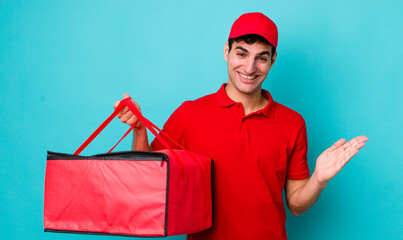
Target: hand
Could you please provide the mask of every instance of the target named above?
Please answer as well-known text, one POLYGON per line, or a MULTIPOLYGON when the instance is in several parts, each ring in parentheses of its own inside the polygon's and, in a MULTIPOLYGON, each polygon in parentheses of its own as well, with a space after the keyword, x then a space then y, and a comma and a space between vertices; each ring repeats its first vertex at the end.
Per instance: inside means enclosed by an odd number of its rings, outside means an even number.
POLYGON ((368 139, 366 136, 359 136, 352 139, 346 143, 346 139, 341 139, 336 142, 329 148, 322 153, 318 158, 316 162, 315 174, 316 174, 318 182, 323 185, 326 185, 329 180, 333 178, 358 151, 359 149, 363 147, 368 139))
MULTIPOLYGON (((122 122, 132 126, 133 125, 136 127, 134 128, 139 128, 143 127, 142 123, 138 121, 137 117, 130 111, 128 107, 124 107, 124 109, 119 112, 117 116, 122 122)), ((139 104, 132 99, 131 98, 129 94, 125 93, 123 96, 123 100, 124 99, 130 98, 139 111, 141 112, 141 110, 139 104)), ((114 107, 115 109, 118 105, 120 101, 118 101, 114 103, 114 107)))

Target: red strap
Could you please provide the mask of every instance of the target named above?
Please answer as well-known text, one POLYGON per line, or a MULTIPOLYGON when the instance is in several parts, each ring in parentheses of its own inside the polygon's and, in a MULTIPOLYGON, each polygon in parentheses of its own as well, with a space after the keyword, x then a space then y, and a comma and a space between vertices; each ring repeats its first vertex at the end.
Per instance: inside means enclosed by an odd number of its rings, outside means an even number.
MULTIPOLYGON (((177 160, 180 165, 181 165, 183 170, 184 165, 180 159, 170 146, 156 131, 153 126, 157 127, 153 124, 141 114, 130 98, 128 98, 121 101, 122 102, 127 106, 138 119, 141 123, 142 122, 145 127, 162 143, 171 153, 177 160)), ((180 145, 178 144, 174 141, 175 144, 180 145)))
POLYGON ((128 105, 126 105, 141 122, 153 133, 158 140, 160 140, 161 142, 166 148, 171 149, 171 147, 167 144, 165 140, 161 138, 161 140, 160 139, 158 136, 160 135, 154 131, 150 130, 153 128, 157 130, 161 133, 173 143, 182 150, 183 150, 191 155, 192 154, 188 151, 181 145, 171 138, 164 132, 160 129, 154 124, 143 116, 142 115, 134 105, 131 101, 127 102, 128 105), (128 106, 131 105, 133 106, 128 106))
POLYGON ((129 129, 117 143, 107 152, 110 153, 111 153, 116 146, 132 131, 137 124, 133 124, 135 125, 132 125, 129 129))
POLYGON ((97 135, 110 123, 113 119, 125 106, 125 104, 121 101, 112 114, 95 130, 90 136, 74 153, 74 155, 76 155, 80 154, 97 135))
MULTIPOLYGON (((137 108, 133 103, 130 98, 121 100, 118 105, 112 114, 97 128, 94 132, 74 153, 74 155, 80 154, 88 145, 113 119, 126 105, 130 110, 143 124, 150 131, 174 156, 182 167, 184 166, 180 159, 170 146, 155 130, 156 128, 160 132, 181 149, 190 155, 200 166, 200 164, 192 154, 162 131, 155 125, 147 119, 141 114, 137 108)), ((125 138, 134 127, 135 126, 131 126, 130 128, 113 148, 107 153, 109 153, 118 145, 123 138, 125 138)))
POLYGON ((181 145, 171 138, 164 132, 151 122, 148 120, 152 127, 156 129, 167 138, 176 145, 182 150, 184 151, 193 158, 198 165, 199 165, 200 169, 202 168, 201 165, 197 159, 192 153, 188 151, 181 145))

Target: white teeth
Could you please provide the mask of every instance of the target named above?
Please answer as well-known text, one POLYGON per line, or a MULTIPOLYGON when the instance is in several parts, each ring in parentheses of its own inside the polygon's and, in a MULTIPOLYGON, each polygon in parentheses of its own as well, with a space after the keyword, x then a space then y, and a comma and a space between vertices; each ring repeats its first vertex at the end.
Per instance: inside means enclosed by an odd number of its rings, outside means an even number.
POLYGON ((249 77, 239 73, 239 75, 243 78, 250 80, 254 79, 255 77, 256 79, 256 76, 252 77, 249 77))

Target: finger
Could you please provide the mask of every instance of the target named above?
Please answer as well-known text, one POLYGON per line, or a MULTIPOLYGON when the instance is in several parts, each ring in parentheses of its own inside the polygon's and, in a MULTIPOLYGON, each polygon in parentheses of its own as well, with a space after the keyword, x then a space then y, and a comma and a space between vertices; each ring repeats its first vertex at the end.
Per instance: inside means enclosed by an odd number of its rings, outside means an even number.
POLYGON ((358 149, 356 149, 348 153, 346 153, 343 159, 342 158, 340 162, 341 164, 341 168, 343 168, 352 158, 354 156, 358 153, 358 149))
POLYGON ((347 140, 343 138, 341 139, 340 139, 333 144, 329 149, 329 151, 332 151, 338 148, 343 145, 346 141, 347 140))
POLYGON ((115 108, 119 105, 120 101, 118 101, 114 103, 114 108, 115 108))
POLYGON ((355 149, 360 149, 364 146, 365 146, 366 143, 364 142, 358 142, 355 146, 354 145, 355 149))
POLYGON ((351 151, 347 153, 346 153, 345 157, 345 161, 347 161, 347 162, 351 160, 351 158, 355 156, 359 151, 358 149, 355 149, 351 151))
POLYGON ((358 153, 359 149, 365 145, 365 143, 359 145, 355 148, 350 148, 350 149, 345 151, 344 158, 348 161, 354 156, 358 153))
POLYGON ((132 112, 130 111, 127 112, 127 113, 123 115, 120 119, 121 119, 121 121, 126 123, 132 116, 134 116, 132 112))
POLYGON ((140 112, 141 112, 141 111, 140 107, 138 103, 132 99, 129 94, 125 93, 123 96, 124 99, 129 98, 131 98, 132 103, 133 101, 133 103, 137 108, 140 112))
POLYGON ((129 113, 129 108, 128 107, 124 107, 118 114, 117 117, 120 118, 126 114, 127 114, 128 111, 129 113))
POLYGON ((123 109, 121 113, 121 118, 120 116, 121 120, 122 120, 126 122, 129 118, 130 119, 131 116, 133 116, 133 113, 126 107, 128 109, 123 109))
POLYGON ((361 137, 357 137, 351 140, 351 141, 348 146, 347 144, 345 150, 348 151, 352 150, 353 149, 358 149, 362 148, 365 144, 365 141, 369 138, 367 138, 364 136, 359 136, 361 137))
POLYGON ((354 145, 350 147, 345 150, 343 156, 344 160, 341 160, 347 162, 360 151, 358 150, 364 146, 365 146, 365 142, 359 142, 354 145))
POLYGON ((370 139, 364 135, 360 136, 359 135, 360 140, 364 141, 368 141, 370 139))
POLYGON ((353 138, 345 144, 344 143, 343 147, 345 150, 355 144, 359 142, 359 139, 361 139, 361 136, 359 136, 354 138, 353 138))
MULTIPOLYGON (((347 144, 352 144, 360 142, 364 142, 368 140, 368 137, 367 137, 363 135, 362 136, 358 136, 350 140, 347 144)), ((348 147, 348 145, 345 146, 348 147)))
POLYGON ((139 105, 136 101, 132 100, 133 103, 139 111, 140 113, 141 111, 140 106, 139 105))
POLYGON ((131 125, 131 126, 136 124, 138 120, 136 116, 135 118, 134 114, 130 119, 128 119, 126 123, 130 125, 131 125))
MULTIPOLYGON (((130 98, 130 95, 126 93, 124 94, 123 95, 123 99, 130 98)), ((120 101, 118 101, 114 103, 114 108, 115 108, 119 105, 120 101)))
POLYGON ((353 138, 355 139, 355 143, 357 144, 361 142, 365 142, 368 141, 368 137, 367 137, 363 135, 364 136, 360 136, 353 138))

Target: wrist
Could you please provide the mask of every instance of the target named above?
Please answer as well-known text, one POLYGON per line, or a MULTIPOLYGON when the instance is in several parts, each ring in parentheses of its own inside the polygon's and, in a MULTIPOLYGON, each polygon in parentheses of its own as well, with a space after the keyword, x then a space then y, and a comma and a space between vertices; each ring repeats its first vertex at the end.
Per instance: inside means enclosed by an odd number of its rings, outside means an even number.
POLYGON ((146 127, 139 121, 138 121, 134 124, 136 124, 134 128, 134 130, 135 132, 146 131, 146 127))
POLYGON ((149 143, 148 144, 147 130, 145 126, 139 122, 138 122, 136 126, 133 131, 133 137, 132 150, 135 151, 151 151, 151 149, 149 143))
POLYGON ((326 187, 328 182, 329 181, 323 180, 321 179, 318 174, 316 170, 315 170, 311 177, 311 178, 315 184, 316 185, 320 188, 322 189, 326 187))
POLYGON ((147 137, 147 130, 145 126, 140 122, 138 121, 136 126, 134 127, 133 132, 133 143, 140 143, 146 141, 148 142, 147 137))

